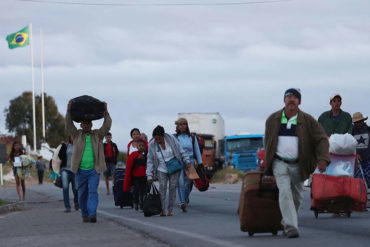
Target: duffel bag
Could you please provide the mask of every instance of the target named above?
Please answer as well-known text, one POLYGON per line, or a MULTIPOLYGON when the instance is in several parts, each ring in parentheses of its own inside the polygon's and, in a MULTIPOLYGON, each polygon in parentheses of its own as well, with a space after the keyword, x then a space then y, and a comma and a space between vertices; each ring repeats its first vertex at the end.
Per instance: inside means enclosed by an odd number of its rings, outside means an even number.
POLYGON ((147 194, 144 199, 143 204, 143 212, 145 217, 149 217, 151 216, 160 214, 162 207, 160 195, 157 189, 153 183, 152 183, 150 191, 147 194))
POLYGON ((199 177, 199 178, 194 180, 194 184, 197 189, 202 192, 208 190, 209 186, 209 180, 206 175, 205 169, 203 165, 204 164, 200 164, 196 167, 196 171, 199 177))

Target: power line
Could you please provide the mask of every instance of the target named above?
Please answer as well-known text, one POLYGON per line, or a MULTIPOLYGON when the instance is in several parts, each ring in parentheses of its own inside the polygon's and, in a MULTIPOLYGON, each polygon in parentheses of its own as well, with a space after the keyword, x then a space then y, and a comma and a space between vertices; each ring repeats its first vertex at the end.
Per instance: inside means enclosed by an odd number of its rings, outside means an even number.
POLYGON ((74 5, 97 6, 112 6, 131 7, 140 6, 144 7, 165 6, 221 6, 242 5, 263 4, 283 2, 294 1, 292 0, 272 0, 260 1, 238 2, 229 2, 207 3, 153 3, 99 3, 93 3, 75 2, 57 1, 35 0, 20 0, 18 1, 28 2, 48 4, 70 5, 74 5))

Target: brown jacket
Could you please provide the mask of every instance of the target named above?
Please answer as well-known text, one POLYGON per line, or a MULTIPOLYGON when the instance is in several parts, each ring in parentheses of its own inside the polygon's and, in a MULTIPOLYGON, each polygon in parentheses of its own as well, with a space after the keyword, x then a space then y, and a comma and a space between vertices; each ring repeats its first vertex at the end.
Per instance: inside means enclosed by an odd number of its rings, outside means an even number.
MULTIPOLYGON (((94 167, 97 173, 101 173, 106 170, 106 166, 104 153, 103 140, 104 136, 110 131, 112 121, 108 113, 106 111, 103 124, 101 128, 92 130, 91 135, 91 140, 93 148, 95 160, 94 167)), ((71 170, 73 173, 77 173, 80 165, 81 161, 85 148, 86 139, 82 129, 77 130, 72 120, 69 112, 67 112, 65 120, 66 122, 66 129, 68 133, 72 136, 74 148, 74 151, 72 155, 72 159, 71 170)))
MULTIPOLYGON (((300 110, 298 113, 297 126, 298 146, 299 164, 301 167, 301 173, 303 180, 307 179, 312 174, 316 167, 318 161, 325 161, 329 164, 330 163, 329 150, 329 143, 325 133, 321 125, 310 115, 300 110)), ((266 161, 265 172, 268 175, 273 175, 272 167, 278 143, 278 135, 281 122, 281 118, 283 109, 270 115, 270 116, 266 121, 264 143, 265 141, 265 163, 266 161)))

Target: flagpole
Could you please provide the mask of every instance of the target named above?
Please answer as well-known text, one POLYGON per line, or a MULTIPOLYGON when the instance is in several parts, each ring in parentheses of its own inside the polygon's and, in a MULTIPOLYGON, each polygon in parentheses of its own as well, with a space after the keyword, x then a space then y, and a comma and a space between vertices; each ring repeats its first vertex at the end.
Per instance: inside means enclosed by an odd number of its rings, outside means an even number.
POLYGON ((42 34, 42 30, 40 27, 40 57, 41 75, 42 87, 41 91, 42 97, 42 127, 43 133, 42 131, 44 142, 45 140, 45 110, 44 93, 44 81, 43 56, 43 49, 42 34))
POLYGON ((34 72, 34 67, 33 50, 32 31, 32 23, 30 23, 30 41, 29 39, 31 54, 31 63, 32 81, 32 95, 33 113, 33 138, 34 152, 36 152, 36 123, 35 104, 35 91, 34 72))

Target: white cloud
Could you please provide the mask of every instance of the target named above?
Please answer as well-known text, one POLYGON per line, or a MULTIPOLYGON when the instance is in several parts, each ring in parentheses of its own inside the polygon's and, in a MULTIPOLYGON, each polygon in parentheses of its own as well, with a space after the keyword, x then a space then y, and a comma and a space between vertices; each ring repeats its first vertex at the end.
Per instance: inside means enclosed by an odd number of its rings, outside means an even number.
MULTIPOLYGON (((131 128, 138 127, 150 136, 152 129, 161 123, 169 133, 174 131, 174 123, 178 112, 219 112, 224 116, 227 135, 242 132, 263 133, 265 120, 270 113, 283 107, 283 92, 290 87, 302 88, 302 109, 316 117, 322 112, 329 109, 329 96, 338 91, 343 97, 343 109, 350 112, 362 111, 365 116, 370 115, 368 110, 370 87, 368 81, 370 74, 368 67, 370 60, 370 18, 368 11, 370 4, 364 1, 294 1, 281 3, 226 7, 125 7, 68 6, 7 1, 0 2, 0 22, 2 29, 0 33, 0 55, 0 111, 8 106, 8 101, 31 88, 31 79, 29 47, 9 50, 4 40, 6 35, 16 31, 32 21, 34 28, 34 42, 36 91, 40 94, 39 48, 39 28, 43 27, 44 39, 45 87, 48 94, 55 98, 60 110, 64 115, 68 99, 84 94, 89 94, 107 102, 113 119, 113 138, 121 148, 130 140, 129 133, 131 128)), ((0 131, 5 132, 3 116, 0 120, 0 131)))

